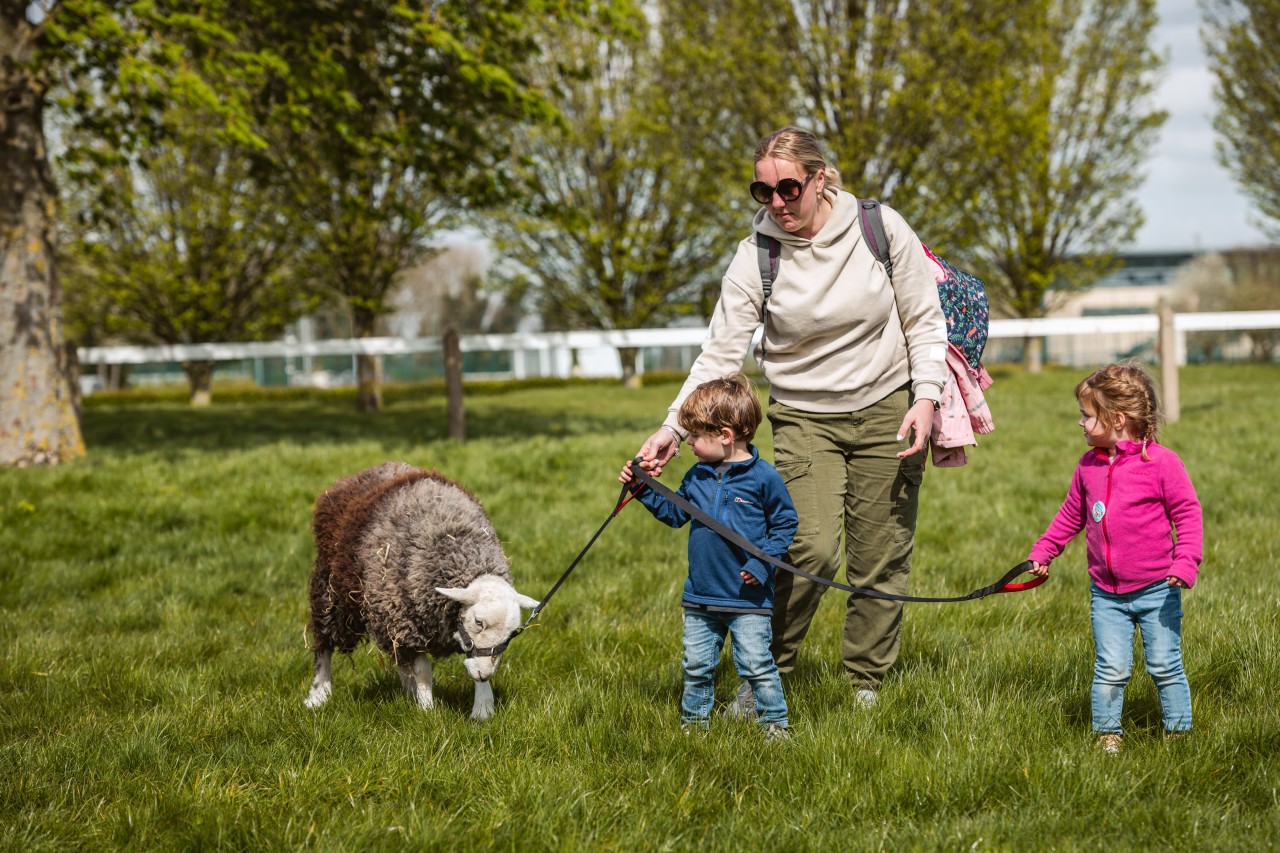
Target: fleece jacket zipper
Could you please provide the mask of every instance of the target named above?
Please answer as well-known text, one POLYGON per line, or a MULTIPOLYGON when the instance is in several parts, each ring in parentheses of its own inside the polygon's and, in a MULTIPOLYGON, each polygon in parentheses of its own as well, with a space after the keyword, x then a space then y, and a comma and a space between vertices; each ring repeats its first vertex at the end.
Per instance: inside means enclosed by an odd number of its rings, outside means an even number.
POLYGON ((1111 502, 1113 476, 1117 457, 1113 455, 1108 455, 1108 466, 1106 496, 1102 524, 1102 531, 1104 542, 1104 563, 1112 579, 1113 589, 1119 589, 1118 581, 1113 566, 1111 543, 1108 524, 1111 514, 1112 500, 1111 502))

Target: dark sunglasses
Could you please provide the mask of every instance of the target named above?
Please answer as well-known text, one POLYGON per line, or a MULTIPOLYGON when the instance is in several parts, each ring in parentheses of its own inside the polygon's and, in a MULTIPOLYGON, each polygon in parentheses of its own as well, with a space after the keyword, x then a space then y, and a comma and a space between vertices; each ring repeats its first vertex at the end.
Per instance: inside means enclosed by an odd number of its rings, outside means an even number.
POLYGON ((779 181, 776 186, 760 181, 752 182, 749 187, 750 193, 754 200, 763 206, 771 203, 775 192, 786 202, 794 202, 801 196, 809 180, 817 173, 810 173, 801 182, 791 178, 785 178, 779 181))

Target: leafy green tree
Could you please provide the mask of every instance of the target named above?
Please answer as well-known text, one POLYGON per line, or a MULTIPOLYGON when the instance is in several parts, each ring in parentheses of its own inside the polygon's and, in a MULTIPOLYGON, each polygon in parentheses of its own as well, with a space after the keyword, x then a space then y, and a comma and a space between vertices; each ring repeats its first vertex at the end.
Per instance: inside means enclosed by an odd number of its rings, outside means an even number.
MULTIPOLYGON (((202 112, 164 119, 175 130, 148 151, 145 163, 110 149, 97 158, 79 157, 62 184, 78 191, 64 193, 68 237, 60 253, 69 316, 92 319, 97 334, 148 344, 186 344, 270 339, 279 335, 287 324, 316 303, 315 292, 299 282, 297 264, 309 236, 290 216, 290 202, 256 153, 211 137, 205 131, 213 117, 202 112)), ((213 361, 185 361, 194 406, 210 404, 213 361)))
POLYGON ((1009 118, 1000 99, 1020 76, 1010 42, 1025 30, 1043 27, 1040 3, 999 4, 961 0, 859 0, 794 0, 788 6, 788 34, 796 45, 787 55, 786 68, 799 95, 792 114, 819 137, 831 151, 847 189, 855 195, 878 198, 901 212, 930 246, 946 254, 966 253, 984 237, 975 211, 987 178, 977 166, 1009 118))
POLYGON ((52 464, 82 456, 85 450, 74 408, 71 365, 61 318, 61 296, 55 257, 57 192, 49 160, 44 118, 55 80, 73 93, 66 108, 73 123, 123 146, 158 137, 163 131, 156 121, 156 104, 177 101, 203 105, 221 117, 212 129, 213 135, 247 142, 253 138, 234 86, 225 95, 209 83, 235 81, 258 65, 247 51, 230 56, 225 64, 212 63, 202 46, 215 43, 224 35, 214 24, 221 4, 209 1, 187 9, 121 0, 1 0, 0 5, 0 98, 5 105, 4 121, 0 121, 0 179, 7 190, 0 198, 0 396, 5 406, 0 425, 0 465, 52 464), (110 97, 92 98, 92 92, 110 92, 110 97))
POLYGON ((1280 0, 1200 0, 1206 18, 1201 34, 1216 81, 1214 94, 1218 109, 1213 123, 1222 137, 1217 146, 1218 157, 1265 218, 1262 226, 1273 239, 1280 240, 1280 64, 1276 60, 1276 47, 1280 40, 1280 0))
MULTIPOLYGON (((557 64, 545 70, 562 122, 526 135, 515 144, 520 165, 515 177, 532 189, 526 204, 480 224, 493 235, 505 262, 508 281, 529 287, 544 322, 552 329, 624 329, 664 323, 682 315, 711 313, 724 265, 738 239, 745 236, 752 208, 746 192, 754 144, 778 119, 780 105, 794 102, 780 66, 786 42, 779 9, 766 3, 723 0, 701 4, 693 15, 684 4, 660 2, 644 5, 621 2, 597 4, 590 27, 549 27, 541 37, 556 47, 557 64)), ((622 350, 624 379, 635 377, 635 349, 622 350)))
MULTIPOLYGON (((968 163, 982 178, 980 215, 985 225, 977 254, 979 272, 985 276, 994 306, 1018 317, 1041 317, 1049 307, 1046 293, 1062 299, 1092 283, 1114 266, 1115 251, 1133 236, 1144 220, 1133 194, 1144 177, 1140 168, 1166 115, 1150 102, 1161 61, 1151 47, 1151 33, 1156 20, 1153 0, 1031 0, 1018 6, 1041 22, 1009 33, 1006 48, 1011 75, 1005 79, 1005 90, 996 94, 1003 120, 988 127, 988 145, 968 163)), ((1028 341, 1027 361, 1034 370, 1038 365, 1039 347, 1028 341)))
MULTIPOLYGON (((564 14, 563 4, 548 0, 458 3, 427 0, 337 0, 320 6, 308 0, 286 0, 257 10, 259 18, 242 22, 255 44, 278 55, 288 67, 279 92, 270 93, 272 108, 289 119, 292 134, 280 152, 280 170, 317 240, 303 274, 346 305, 357 336, 374 335, 378 318, 389 313, 399 273, 429 257, 428 243, 440 230, 456 226, 459 209, 491 200, 505 189, 500 164, 514 124, 549 120, 553 112, 523 72, 537 48, 526 32, 535 20, 564 14)), ((381 409, 380 361, 369 355, 357 359, 358 407, 366 412, 381 409)))

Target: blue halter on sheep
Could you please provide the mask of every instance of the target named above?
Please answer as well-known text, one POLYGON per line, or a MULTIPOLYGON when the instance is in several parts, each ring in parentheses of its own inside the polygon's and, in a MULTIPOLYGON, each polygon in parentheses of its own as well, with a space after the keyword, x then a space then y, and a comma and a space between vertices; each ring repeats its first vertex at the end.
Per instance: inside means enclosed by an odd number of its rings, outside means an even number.
POLYGON ((331 662, 333 651, 349 653, 367 636, 397 664, 403 688, 423 709, 433 706, 432 658, 466 652, 466 669, 476 683, 472 718, 487 719, 493 712, 493 693, 489 682, 508 639, 520 630, 520 608, 534 608, 539 602, 513 589, 508 562, 484 509, 471 494, 439 473, 392 461, 341 479, 317 498, 312 526, 317 555, 310 583, 312 649, 315 657, 315 674, 306 705, 319 708, 331 695, 331 662))

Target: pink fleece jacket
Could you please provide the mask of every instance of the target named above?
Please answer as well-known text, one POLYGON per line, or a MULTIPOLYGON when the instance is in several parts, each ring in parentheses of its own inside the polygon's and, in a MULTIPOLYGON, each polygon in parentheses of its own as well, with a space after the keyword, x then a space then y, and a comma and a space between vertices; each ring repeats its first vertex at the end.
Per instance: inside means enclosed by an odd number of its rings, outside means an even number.
POLYGON ((1173 575, 1192 587, 1203 557, 1202 511, 1193 485, 1178 455, 1153 441, 1147 444, 1148 461, 1142 458, 1142 443, 1123 440, 1116 445, 1114 458, 1101 448, 1091 448, 1078 463, 1066 499, 1044 534, 1036 543, 1027 558, 1047 566, 1083 528, 1086 532, 1088 570, 1094 583, 1104 591, 1120 594, 1132 592, 1173 575))

